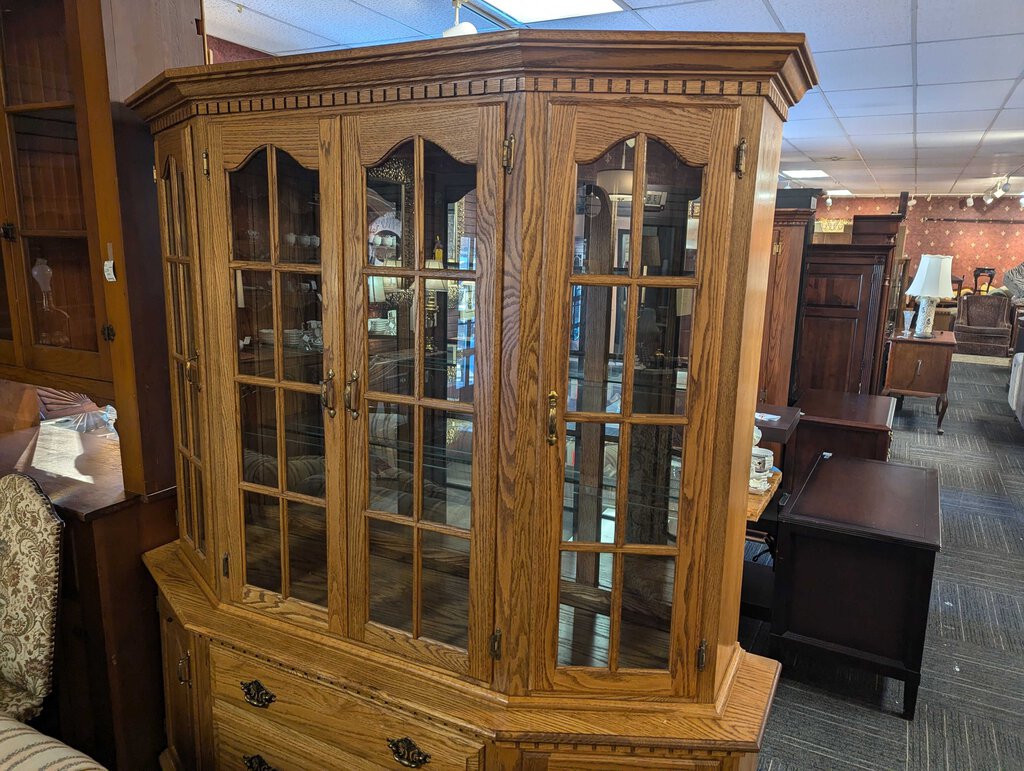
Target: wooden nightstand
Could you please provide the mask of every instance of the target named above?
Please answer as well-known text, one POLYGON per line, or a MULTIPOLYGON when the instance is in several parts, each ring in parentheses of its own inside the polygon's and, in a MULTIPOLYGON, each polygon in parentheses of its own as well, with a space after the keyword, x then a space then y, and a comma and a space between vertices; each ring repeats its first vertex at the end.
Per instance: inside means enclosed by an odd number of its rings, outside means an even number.
POLYGON ((953 332, 939 331, 931 338, 918 338, 911 336, 895 336, 890 339, 889 356, 883 395, 926 397, 936 397, 937 433, 943 434, 941 425, 948 406, 948 386, 952 355, 956 349, 956 339, 953 332))

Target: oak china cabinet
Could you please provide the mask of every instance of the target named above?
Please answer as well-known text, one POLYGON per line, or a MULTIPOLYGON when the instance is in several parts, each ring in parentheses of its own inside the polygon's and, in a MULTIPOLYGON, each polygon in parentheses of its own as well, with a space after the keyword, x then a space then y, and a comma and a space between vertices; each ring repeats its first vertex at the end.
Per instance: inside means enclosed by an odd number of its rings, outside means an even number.
POLYGON ((777 663, 743 652, 736 643, 745 498, 782 121, 817 77, 802 35, 514 32, 169 71, 130 99, 155 133, 180 488, 180 540, 146 555, 162 596, 170 762, 185 768, 753 768, 778 671, 777 663))

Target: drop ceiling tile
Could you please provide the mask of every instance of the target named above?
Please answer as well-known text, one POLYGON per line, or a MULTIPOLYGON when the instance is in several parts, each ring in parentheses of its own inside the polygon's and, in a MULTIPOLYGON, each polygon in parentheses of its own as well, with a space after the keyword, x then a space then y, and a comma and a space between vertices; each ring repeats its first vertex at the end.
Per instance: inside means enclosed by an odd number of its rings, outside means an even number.
POLYGON ((830 90, 825 92, 825 96, 840 118, 893 114, 906 114, 914 111, 913 87, 892 87, 890 88, 872 88, 848 90, 830 90))
POLYGON ((790 139, 791 144, 798 150, 813 158, 822 158, 827 159, 835 156, 841 159, 853 157, 853 148, 848 140, 844 137, 823 137, 819 138, 808 138, 790 139))
POLYGON ((276 54, 281 51, 304 50, 340 46, 343 41, 313 32, 305 28, 259 12, 243 5, 240 13, 238 3, 225 0, 207 0, 205 7, 205 23, 209 34, 267 53, 276 54))
POLYGON ((917 80, 920 85, 1017 78, 1024 69, 1024 35, 1005 35, 1005 36, 927 43, 920 43, 917 47, 917 80))
POLYGON ((988 128, 997 114, 998 110, 977 110, 969 111, 922 113, 917 116, 917 133, 923 133, 957 131, 984 130, 988 128))
POLYGON ((783 136, 788 139, 822 137, 843 136, 843 130, 838 120, 831 118, 790 121, 783 126, 783 136))
POLYGON ((761 0, 710 0, 706 2, 690 3, 660 7, 642 8, 637 11, 644 20, 658 30, 727 31, 740 31, 775 32, 780 31, 778 25, 761 0))
POLYGON ((1000 112, 991 126, 992 130, 1005 130, 1020 131, 1024 130, 1024 108, 1016 108, 1014 109, 1005 109, 1000 112))
POLYGON ((815 119, 832 117, 832 112, 819 89, 817 88, 807 92, 797 104, 788 111, 788 121, 815 119))
POLYGON ((1024 108, 1024 80, 1022 80, 1010 97, 1004 106, 1007 108, 1024 108))
POLYGON ((1024 14, 1019 0, 986 0, 983 7, 962 0, 918 0, 917 37, 918 41, 928 41, 1019 33, 1024 33, 1024 14))
POLYGON ((608 13, 591 15, 573 18, 531 23, 529 28, 544 29, 599 30, 651 30, 652 26, 636 13, 631 11, 608 13))
POLYGON ((947 112, 951 110, 976 110, 997 109, 1001 107, 1014 84, 1014 80, 993 80, 980 82, 919 86, 917 90, 918 102, 918 111, 922 113, 937 112, 947 112))
POLYGON ((714 3, 718 0, 627 0, 626 4, 632 8, 638 9, 657 6, 680 5, 685 5, 705 3, 714 3))
POLYGON ((897 114, 895 115, 884 115, 865 117, 848 117, 842 119, 842 125, 850 135, 890 134, 911 133, 913 129, 913 114, 897 114))
POLYGON ((981 131, 967 131, 965 132, 943 132, 923 133, 917 136, 917 148, 952 148, 975 147, 985 133, 981 131))
POLYGON ((912 150, 914 146, 912 134, 904 133, 897 134, 881 134, 851 135, 851 140, 857 149, 899 148, 912 150))
MULTIPOLYGON (((437 2, 433 0, 387 0, 387 2, 375 3, 371 0, 353 0, 357 4, 363 6, 396 20, 424 35, 432 37, 439 36, 443 30, 454 24, 454 13, 450 2, 437 2)), ((470 22, 481 32, 499 30, 498 26, 463 6, 460 12, 460 20, 470 22)))
POLYGON ((982 148, 988 153, 994 153, 1017 154, 1024 152, 1024 131, 1011 131, 991 131, 987 133, 982 141, 982 148))
POLYGON ((911 45, 901 45, 830 52, 814 55, 819 72, 821 89, 827 94, 832 90, 907 86, 913 84, 911 45))
POLYGON ((812 50, 816 57, 822 52, 862 47, 907 44, 911 41, 911 21, 910 0, 862 0, 852 3, 847 0, 784 0, 772 4, 787 31, 806 33, 812 50))

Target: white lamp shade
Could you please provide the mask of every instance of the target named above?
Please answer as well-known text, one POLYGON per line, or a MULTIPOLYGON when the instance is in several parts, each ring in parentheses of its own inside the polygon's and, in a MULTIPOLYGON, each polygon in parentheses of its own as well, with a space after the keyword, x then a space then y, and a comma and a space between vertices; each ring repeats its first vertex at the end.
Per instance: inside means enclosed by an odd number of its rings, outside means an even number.
POLYGON ((951 275, 952 255, 934 255, 924 254, 911 286, 905 291, 908 296, 920 297, 949 298, 953 297, 951 275))
POLYGON ((633 177, 633 170, 621 169, 612 169, 598 172, 596 176, 596 184, 603 189, 611 199, 626 199, 632 197, 633 177))

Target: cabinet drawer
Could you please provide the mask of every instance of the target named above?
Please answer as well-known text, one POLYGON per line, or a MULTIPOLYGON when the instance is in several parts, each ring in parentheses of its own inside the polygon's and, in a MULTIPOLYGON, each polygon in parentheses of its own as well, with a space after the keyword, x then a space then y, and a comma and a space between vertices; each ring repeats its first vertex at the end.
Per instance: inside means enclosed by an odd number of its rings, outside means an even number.
POLYGON ((347 771, 378 771, 388 767, 370 762, 268 720, 261 719, 216 700, 213 706, 213 720, 216 751, 216 768, 222 771, 318 771, 343 768, 347 771))
POLYGON ((214 644, 210 650, 212 690, 214 698, 247 714, 288 727, 304 736, 312 737, 375 764, 369 767, 400 768, 387 742, 391 739, 411 739, 419 749, 431 757, 427 768, 450 769, 475 769, 482 766, 483 743, 438 726, 387 710, 367 699, 352 695, 332 686, 310 680, 214 644), (248 701, 243 683, 248 684, 248 701))
POLYGON ((946 369, 948 365, 946 352, 933 346, 901 344, 895 347, 891 358, 887 380, 887 387, 895 390, 939 394, 944 393, 946 389, 946 369))

